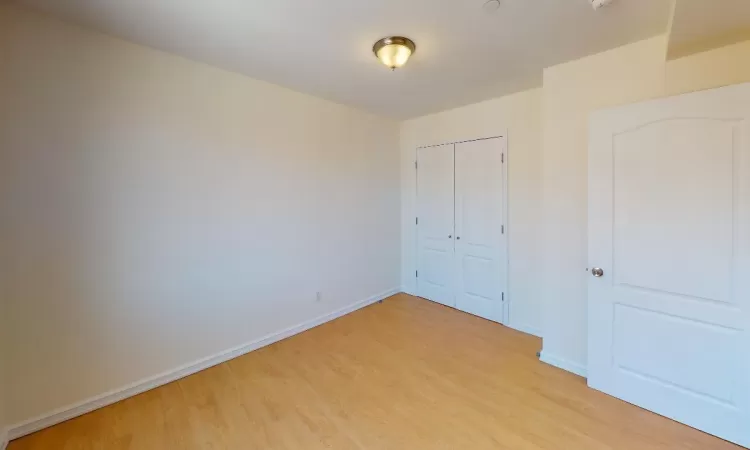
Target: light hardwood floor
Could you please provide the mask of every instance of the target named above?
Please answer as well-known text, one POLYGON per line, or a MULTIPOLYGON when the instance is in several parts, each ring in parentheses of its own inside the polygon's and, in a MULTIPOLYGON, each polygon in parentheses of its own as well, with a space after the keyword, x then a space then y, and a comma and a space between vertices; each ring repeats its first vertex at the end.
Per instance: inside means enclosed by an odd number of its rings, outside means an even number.
POLYGON ((16 441, 9 446, 9 450, 133 449, 138 450, 235 449, 513 449, 597 449, 734 449, 738 447, 587 388, 584 379, 539 362, 535 356, 541 344, 539 339, 431 302, 400 294, 330 323, 184 379, 16 441))

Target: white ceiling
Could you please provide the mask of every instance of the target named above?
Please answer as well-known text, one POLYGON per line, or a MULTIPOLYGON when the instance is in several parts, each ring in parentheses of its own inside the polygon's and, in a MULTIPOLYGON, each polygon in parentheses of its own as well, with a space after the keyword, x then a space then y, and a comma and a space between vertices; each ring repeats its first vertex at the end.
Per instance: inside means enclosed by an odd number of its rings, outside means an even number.
POLYGON ((587 0, 502 0, 502 7, 491 15, 482 8, 482 0, 58 0, 18 0, 22 4, 125 39, 335 101, 396 118, 414 117, 540 85, 543 68, 665 32, 671 9, 671 0, 617 0, 610 6, 595 12, 587 0), (393 73, 379 63, 370 51, 374 41, 391 34, 405 35, 415 41, 418 49, 409 64, 393 73))

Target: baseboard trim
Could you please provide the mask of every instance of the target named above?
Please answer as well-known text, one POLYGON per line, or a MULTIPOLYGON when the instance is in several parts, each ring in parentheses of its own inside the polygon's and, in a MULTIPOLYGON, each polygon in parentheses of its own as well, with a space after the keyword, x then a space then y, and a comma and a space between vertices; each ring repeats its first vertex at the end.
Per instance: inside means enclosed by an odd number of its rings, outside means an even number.
POLYGON ((529 326, 521 324, 522 325, 510 323, 508 327, 521 332, 532 335, 537 337, 542 338, 541 331, 534 327, 529 326))
POLYGON ((585 366, 578 363, 575 363, 565 359, 554 356, 542 351, 540 355, 540 361, 580 376, 586 378, 587 376, 587 370, 585 366))
MULTIPOLYGON (((142 380, 121 388, 91 398, 73 405, 67 406, 27 421, 12 426, 7 432, 6 440, 13 440, 52 426, 161 386, 214 366, 321 325, 396 294, 400 292, 401 288, 394 288, 375 295, 319 317, 268 335, 256 340, 180 367, 142 380)), ((4 446, 0 446, 0 450, 4 450, 4 446)))

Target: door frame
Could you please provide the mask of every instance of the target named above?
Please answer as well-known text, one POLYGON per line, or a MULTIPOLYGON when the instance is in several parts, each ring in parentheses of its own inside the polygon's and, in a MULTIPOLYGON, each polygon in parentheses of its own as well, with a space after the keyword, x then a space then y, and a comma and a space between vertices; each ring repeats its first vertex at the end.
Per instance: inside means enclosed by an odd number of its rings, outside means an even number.
MULTIPOLYGON (((510 256, 511 250, 509 242, 509 237, 511 230, 509 223, 509 193, 508 168, 510 160, 508 143, 507 132, 500 135, 444 142, 429 145, 419 146, 415 148, 415 155, 414 167, 415 173, 413 190, 415 201, 415 217, 418 213, 419 197, 418 187, 419 175, 418 166, 419 150, 432 148, 447 145, 455 145, 468 142, 496 139, 500 139, 504 145, 504 160, 502 164, 503 186, 503 212, 505 232, 502 236, 504 241, 506 250, 505 259, 505 273, 499 274, 505 279, 504 301, 502 307, 502 318, 500 323, 507 326, 510 321, 510 304, 512 300, 510 293, 510 280, 509 276, 510 268, 510 256)), ((415 260, 415 268, 418 272, 420 262, 418 257, 419 253, 418 249, 419 241, 419 227, 415 220, 413 224, 415 228, 414 250, 415 260)), ((416 292, 418 292, 419 279, 415 273, 415 286, 417 286, 416 292)), ((454 181, 455 179, 455 146, 454 148, 454 181)), ((454 194, 455 192, 455 181, 454 183, 454 194)))

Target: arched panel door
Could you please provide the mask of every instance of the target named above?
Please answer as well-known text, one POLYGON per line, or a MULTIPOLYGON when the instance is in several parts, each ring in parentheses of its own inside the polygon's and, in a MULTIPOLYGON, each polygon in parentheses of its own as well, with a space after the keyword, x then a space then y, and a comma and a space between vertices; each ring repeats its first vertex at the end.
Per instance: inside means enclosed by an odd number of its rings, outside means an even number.
POLYGON ((589 386, 740 445, 750 446, 750 204, 750 83, 622 107, 594 114, 590 124, 589 173, 589 386))

